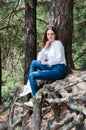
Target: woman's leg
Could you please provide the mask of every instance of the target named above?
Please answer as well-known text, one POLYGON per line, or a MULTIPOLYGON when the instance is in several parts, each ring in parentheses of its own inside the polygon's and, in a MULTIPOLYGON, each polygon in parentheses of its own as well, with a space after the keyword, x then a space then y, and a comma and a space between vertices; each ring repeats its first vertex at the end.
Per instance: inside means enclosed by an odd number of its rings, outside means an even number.
MULTIPOLYGON (((34 72, 34 73, 38 71, 36 70, 48 70, 52 68, 48 65, 42 65, 40 61, 34 60, 31 62, 29 75, 31 75, 32 72, 34 72)), ((35 82, 35 86, 38 86, 36 84, 38 83, 35 82)), ((36 89, 35 87, 36 90, 32 90, 34 91, 37 91, 37 87, 36 89)), ((29 77, 28 80, 29 82, 29 77)))
POLYGON ((56 80, 63 79, 66 75, 66 69, 65 65, 56 65, 52 67, 50 68, 52 69, 48 70, 36 71, 29 74, 29 78, 31 86, 32 91, 32 95, 35 96, 35 95, 38 90, 36 79, 49 80, 56 80))
POLYGON ((50 69, 50 66, 48 65, 42 65, 40 61, 34 60, 31 62, 30 69, 29 73, 39 70, 46 70, 50 69))

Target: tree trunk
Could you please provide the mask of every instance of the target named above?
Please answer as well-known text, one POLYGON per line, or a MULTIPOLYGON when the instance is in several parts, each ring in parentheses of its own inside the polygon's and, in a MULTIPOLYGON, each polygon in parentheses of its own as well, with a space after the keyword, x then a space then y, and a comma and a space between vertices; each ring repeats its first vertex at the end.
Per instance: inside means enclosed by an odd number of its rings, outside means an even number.
POLYGON ((25 60, 25 67, 24 80, 24 84, 28 83, 27 82, 29 70, 30 64, 33 59, 36 59, 36 0, 34 3, 34 0, 25 0, 25 20, 26 34, 26 45, 25 60))
POLYGON ((50 23, 48 24, 53 25, 56 27, 58 33, 58 37, 62 42, 64 44, 66 57, 67 63, 67 67, 69 72, 72 70, 70 69, 74 67, 72 60, 72 40, 73 24, 73 2, 75 1, 71 0, 51 0, 51 4, 50 19, 50 23))
POLYGON ((40 100, 38 99, 40 98, 36 99, 38 98, 34 98, 33 103, 34 104, 33 107, 33 123, 32 130, 40 130, 41 128, 42 119, 42 115, 41 110, 42 112, 41 107, 42 109, 42 104, 40 100))
POLYGON ((1 92, 2 80, 2 71, 1 66, 2 68, 1 61, 1 44, 0 47, 0 106, 2 103, 1 96, 1 92))

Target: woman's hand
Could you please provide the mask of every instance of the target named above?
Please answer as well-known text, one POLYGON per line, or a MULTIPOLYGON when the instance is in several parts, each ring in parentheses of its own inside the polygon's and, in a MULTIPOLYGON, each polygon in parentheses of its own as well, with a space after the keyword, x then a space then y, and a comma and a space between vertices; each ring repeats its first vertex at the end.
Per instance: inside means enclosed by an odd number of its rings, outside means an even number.
POLYGON ((49 47, 51 43, 50 41, 47 41, 45 47, 44 46, 45 49, 49 47))
POLYGON ((47 63, 47 61, 43 60, 42 59, 41 64, 46 65, 47 63))

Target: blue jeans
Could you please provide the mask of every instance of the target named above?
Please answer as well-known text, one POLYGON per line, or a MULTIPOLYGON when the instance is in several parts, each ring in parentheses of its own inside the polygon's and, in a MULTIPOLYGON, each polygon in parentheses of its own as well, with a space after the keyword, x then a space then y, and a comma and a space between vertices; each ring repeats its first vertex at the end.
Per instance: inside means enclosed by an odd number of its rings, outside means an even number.
POLYGON ((29 76, 28 80, 30 81, 30 83, 32 91, 32 96, 36 96, 35 95, 38 90, 37 81, 36 82, 37 79, 46 80, 59 80, 65 78, 65 77, 67 73, 66 68, 64 64, 58 64, 51 66, 47 64, 48 65, 42 65, 40 61, 34 60, 31 62, 29 76))

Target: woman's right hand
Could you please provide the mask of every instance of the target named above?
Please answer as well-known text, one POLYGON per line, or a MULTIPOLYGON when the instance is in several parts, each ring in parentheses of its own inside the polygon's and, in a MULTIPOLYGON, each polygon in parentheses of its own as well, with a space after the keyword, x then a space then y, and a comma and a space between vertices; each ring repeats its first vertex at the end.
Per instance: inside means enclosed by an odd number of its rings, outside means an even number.
POLYGON ((49 47, 51 43, 50 41, 47 41, 45 47, 45 49, 49 47))

